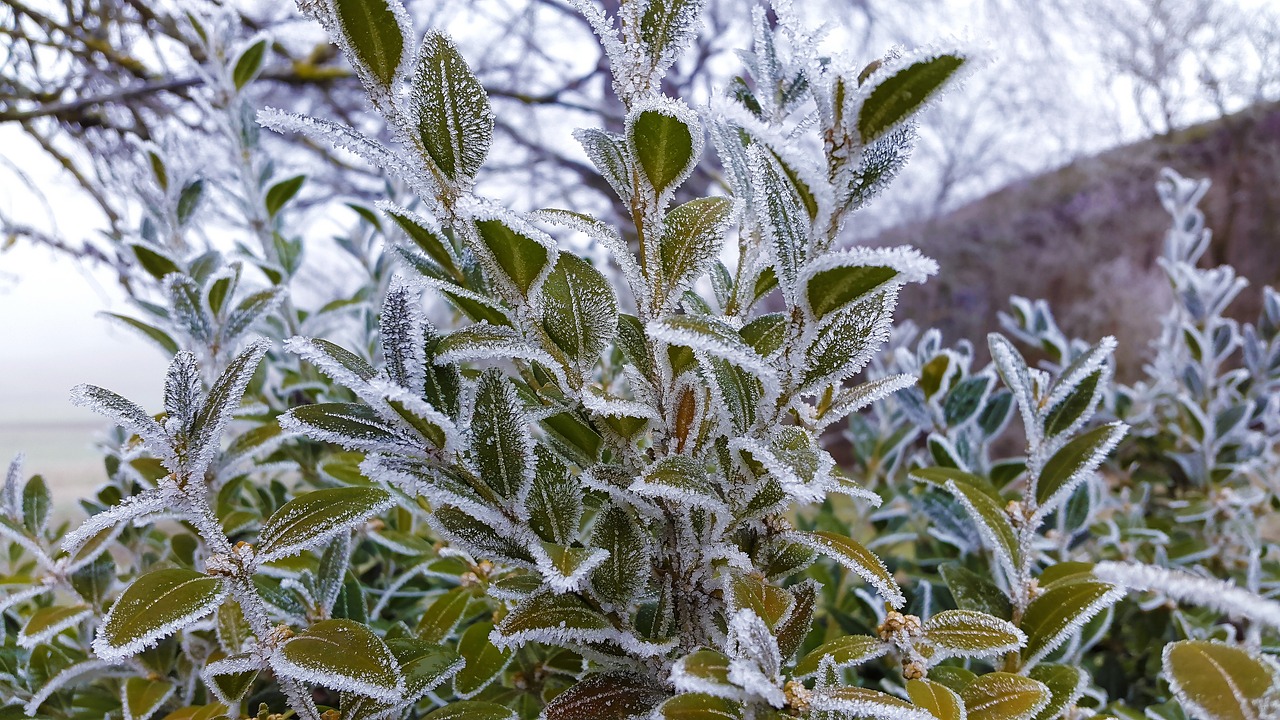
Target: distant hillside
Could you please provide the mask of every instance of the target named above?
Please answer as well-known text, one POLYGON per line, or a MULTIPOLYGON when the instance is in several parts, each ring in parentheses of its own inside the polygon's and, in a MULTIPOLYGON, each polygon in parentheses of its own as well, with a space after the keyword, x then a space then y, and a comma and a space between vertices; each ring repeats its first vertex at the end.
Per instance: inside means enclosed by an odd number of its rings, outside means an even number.
POLYGON ((1058 170, 1018 182, 931 222, 896 228, 879 237, 876 244, 912 243, 939 261, 943 271, 921 289, 913 288, 903 301, 902 316, 941 328, 950 342, 959 337, 980 338, 996 326, 996 311, 1007 308, 1007 297, 1013 294, 1050 300, 1065 331, 1088 339, 1114 333, 1121 341, 1121 375, 1132 378, 1140 369, 1159 316, 1168 303, 1168 289, 1155 262, 1169 221, 1152 187, 1161 167, 1168 166, 1189 177, 1208 177, 1214 184, 1201 206, 1215 235, 1208 263, 1230 263, 1251 282, 1238 303, 1240 319, 1256 319, 1262 285, 1280 283, 1280 103, 1257 106, 1226 118, 1077 161, 1058 170))

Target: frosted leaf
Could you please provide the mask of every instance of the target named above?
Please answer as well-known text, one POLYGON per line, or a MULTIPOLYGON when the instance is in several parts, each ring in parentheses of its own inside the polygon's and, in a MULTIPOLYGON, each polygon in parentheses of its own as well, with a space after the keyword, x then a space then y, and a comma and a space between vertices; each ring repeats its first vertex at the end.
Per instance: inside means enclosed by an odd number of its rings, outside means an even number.
POLYGON ((615 94, 625 102, 631 95, 629 91, 631 73, 628 64, 628 53, 615 28, 611 19, 598 6, 593 0, 568 0, 569 4, 582 15, 598 38, 609 60, 610 67, 613 71, 613 83, 615 94))
POLYGON ((750 608, 736 610, 729 619, 727 648, 731 656, 728 675, 729 681, 756 696, 776 708, 785 706, 785 699, 779 680, 782 658, 777 642, 765 622, 750 608))
POLYGON ((421 199, 434 203, 439 191, 437 185, 424 174, 415 172, 398 154, 380 143, 346 126, 333 122, 291 113, 274 108, 268 107, 259 111, 258 120, 261 125, 283 134, 300 133, 312 139, 353 153, 370 164, 383 170, 410 186, 421 199))
POLYGON ((927 640, 938 651, 928 659, 932 665, 948 657, 988 657, 1016 650, 1026 643, 1026 635, 1017 627, 1008 621, 985 613, 967 610, 946 610, 930 617, 924 622, 923 629, 927 640))
MULTIPOLYGON (((626 151, 623 136, 594 128, 580 128, 573 131, 573 136, 582 146, 588 157, 621 200, 625 203, 631 203, 633 192, 630 180, 634 171, 626 151)), ((615 251, 615 256, 630 256, 630 251, 623 247, 619 251, 615 251)))
POLYGON ((350 450, 369 451, 386 451, 397 450, 408 453, 420 451, 417 445, 410 437, 399 422, 382 417, 369 406, 350 403, 321 403, 296 407, 278 418, 279 425, 286 431, 301 434, 316 440, 334 444, 350 450))
POLYGON ((639 39, 647 51, 649 86, 657 88, 662 77, 678 58, 697 34, 700 23, 700 15, 707 0, 649 0, 622 5, 624 24, 638 30, 639 39))
POLYGON ((31 717, 35 716, 41 705, 58 691, 78 678, 91 673, 98 673, 112 669, 117 663, 96 659, 90 659, 70 666, 60 671, 33 694, 29 701, 23 707, 25 714, 31 717))
POLYGON ((114 662, 128 658, 156 645, 160 640, 185 628, 214 611, 228 596, 227 581, 216 582, 211 592, 206 586, 212 579, 193 573, 196 577, 166 583, 165 593, 149 598, 130 597, 130 591, 153 579, 159 573, 177 574, 176 570, 158 570, 134 580, 108 610, 97 629, 92 645, 94 653, 102 660, 114 662), (147 613, 149 604, 156 612, 147 613), (156 622, 163 617, 165 622, 156 622))
POLYGON ((590 545, 607 551, 610 555, 591 576, 590 581, 595 594, 604 601, 618 607, 627 607, 647 584, 650 569, 648 543, 643 529, 625 508, 611 504, 598 516, 592 533, 590 545))
POLYGON ((574 594, 557 594, 545 593, 532 596, 518 604, 490 634, 489 639, 499 649, 516 648, 532 642, 556 646, 577 645, 616 641, 619 633, 607 618, 574 594))
POLYGON ((679 315, 649 322, 645 330, 651 338, 675 345, 687 347, 710 356, 720 358, 749 371, 767 381, 776 378, 776 371, 729 325, 721 320, 707 316, 679 315))
POLYGON ((423 342, 424 317, 417 293, 400 275, 393 277, 383 303, 379 320, 380 337, 387 377, 394 383, 402 387, 416 391, 423 387, 426 358, 423 342))
POLYGON ((809 330, 800 342, 806 346, 804 366, 796 368, 802 394, 816 394, 861 372, 881 346, 888 340, 897 300, 897 288, 890 287, 838 313, 818 328, 809 330))
POLYGON ((463 305, 458 299, 464 300, 474 305, 466 309, 469 314, 475 314, 488 313, 477 319, 484 321, 487 317, 490 324, 509 324, 513 314, 510 309, 495 301, 493 297, 474 292, 454 283, 444 280, 427 276, 421 276, 420 281, 423 286, 434 290, 441 294, 453 304, 461 310, 463 305))
POLYGON ((583 390, 580 398, 585 408, 596 415, 615 418, 644 418, 657 422, 661 422, 661 417, 652 405, 608 395, 593 387, 588 387, 583 390))
POLYGON ((1066 503, 1079 485, 1094 475, 1097 469, 1128 431, 1128 426, 1120 422, 1113 422, 1099 427, 1069 442, 1043 465, 1036 480, 1035 498, 1039 506, 1034 520, 1038 520, 1066 503))
POLYGON ((538 540, 531 532, 509 522, 490 524, 471 516, 456 508, 443 507, 428 515, 428 524, 439 536, 450 544, 466 551, 477 559, 495 559, 513 566, 535 570, 535 560, 529 549, 538 540))
POLYGON ((68 533, 62 538, 61 546, 64 551, 73 556, 88 541, 106 529, 129 521, 144 515, 161 511, 168 507, 171 499, 170 495, 162 489, 151 489, 137 495, 124 498, 120 503, 89 517, 80 526, 68 533))
POLYGON ((873 718, 877 720, 936 720, 932 714, 903 700, 884 693, 860 687, 836 687, 817 690, 809 699, 810 707, 815 711, 832 714, 848 718, 873 718))
POLYGON ((885 603, 895 608, 903 607, 906 601, 896 581, 879 557, 851 538, 824 531, 817 532, 792 532, 788 538, 802 544, 834 560, 846 569, 856 574, 873 587, 885 603))
MULTIPOLYGON (((431 461, 421 458, 375 453, 369 454, 360 464, 360 469, 363 474, 372 479, 400 489, 410 497, 423 496, 434 506, 453 506, 491 526, 499 526, 508 522, 508 518, 496 509, 472 487, 461 479, 445 472, 431 461)), ((419 550, 410 550, 407 554, 416 554, 419 550)))
POLYGON ((94 608, 87 606, 62 607, 52 606, 36 611, 48 613, 57 611, 55 616, 47 618, 47 622, 41 622, 40 614, 34 614, 19 632, 17 638, 18 646, 29 650, 50 640, 63 631, 77 625, 94 614, 94 608))
POLYGON ((22 516, 21 483, 21 475, 25 457, 24 453, 18 453, 11 461, 7 469, 4 485, 0 495, 0 512, 15 520, 20 520, 22 516))
POLYGON ((412 116, 417 136, 431 161, 450 180, 464 184, 475 176, 486 157, 492 138, 494 118, 484 89, 451 40, 440 32, 432 30, 421 40, 416 70, 409 95, 409 110, 412 116))
POLYGON ((368 382, 377 373, 364 359, 326 340, 299 336, 294 336, 285 341, 284 348, 317 367, 320 371, 339 384, 354 391, 363 399, 368 395, 367 388, 368 382), (365 390, 363 396, 360 390, 365 390))
MULTIPOLYGON (((584 234, 605 247, 622 272, 625 280, 640 305, 647 306, 647 302, 640 299, 647 297, 647 287, 639 269, 636 259, 616 228, 596 218, 584 214, 562 209, 542 209, 529 214, 531 220, 561 226, 584 234)), ((629 171, 621 177, 629 178, 629 171)), ((578 129, 574 137, 580 132, 586 132, 578 129)))
MULTIPOLYGON (((631 155, 640 165, 638 174, 648 180, 660 208, 669 202, 675 191, 692 173, 703 150, 704 135, 698 115, 682 101, 662 96, 643 98, 631 105, 626 119, 624 136, 631 155), (662 132, 656 136, 650 136, 650 132, 662 132), (679 133, 677 138, 670 133, 679 133)), ((657 253, 648 253, 648 257, 655 257, 657 253)))
POLYGON ((536 562, 536 567, 551 590, 556 594, 578 592, 592 572, 608 558, 610 553, 606 550, 598 548, 593 550, 572 548, 563 546, 554 546, 548 543, 541 543, 530 546, 536 562))
POLYGON ((889 133, 918 114, 927 106, 963 80, 976 67, 973 49, 924 47, 886 59, 850 93, 846 103, 845 122, 853 122, 848 134, 867 144, 889 133))
POLYGON ((684 456, 674 455, 659 460, 653 464, 629 486, 628 491, 645 498, 662 498, 689 507, 700 507, 714 512, 727 513, 728 509, 704 467, 697 461, 684 456))
POLYGON ((877 379, 840 391, 813 426, 814 431, 820 433, 834 423, 842 421, 847 417, 898 391, 915 385, 919 381, 915 376, 908 374, 896 374, 877 379))
POLYGON ((403 698, 406 688, 400 666, 383 641, 366 626, 349 620, 323 620, 287 641, 270 655, 269 663, 277 674, 303 682, 318 685, 342 692, 352 692, 384 702, 397 703, 403 698))
POLYGON ((193 422, 203 403, 202 382, 199 366, 193 352, 183 351, 176 354, 170 364, 166 375, 164 393, 164 405, 169 421, 177 423, 177 433, 185 434, 191 430, 193 422))
POLYGON ((459 430, 451 419, 421 398, 403 387, 375 380, 370 386, 376 391, 395 409, 405 429, 415 433, 432 446, 447 455, 459 451, 463 445, 459 430))
POLYGON ((993 361, 1006 387, 1012 392, 1020 411, 1029 447, 1038 447, 1043 440, 1043 436, 1041 426, 1036 417, 1036 411, 1039 406, 1037 385, 1025 361, 1009 341, 997 333, 988 334, 989 347, 993 361))
POLYGON ((228 656, 207 664, 201 673, 202 679, 206 686, 220 701, 229 706, 236 702, 241 698, 230 698, 224 696, 221 685, 215 680, 218 676, 235 675, 242 673, 255 672, 261 670, 264 666, 262 659, 252 654, 246 653, 228 656))
MULTIPOLYGON (((559 365, 549 353, 532 345, 518 334, 512 327, 479 323, 453 331, 445 336, 437 346, 434 361, 436 365, 487 360, 503 360, 520 359, 531 360, 541 363, 553 372, 562 372, 559 365)), ((557 377, 564 386, 569 384, 561 377, 557 377)))
POLYGON ((495 368, 484 372, 476 382, 474 408, 469 424, 471 455, 482 481, 521 514, 527 517, 525 502, 532 486, 535 469, 534 445, 529 426, 514 384, 495 368))
POLYGON ((734 219, 735 204, 726 198, 709 197, 694 200, 674 208, 665 218, 659 243, 659 258, 662 271, 659 286, 656 291, 654 313, 669 312, 681 293, 708 270, 719 254, 726 234, 734 219))
POLYGON ((1095 565, 1091 573, 1099 579, 1133 590, 1157 592, 1179 602, 1187 602, 1211 609, 1239 620, 1246 620, 1280 630, 1280 603, 1221 580, 1197 576, 1188 572, 1141 564, 1104 561, 1095 565))
MULTIPOLYGON (((953 480, 948 480, 944 486, 948 491, 961 505, 978 530, 984 546, 994 554, 999 565, 1004 568, 1009 578, 1017 577, 1018 573, 1014 553, 1017 547, 1006 519, 1003 525, 995 524, 996 518, 991 516, 990 509, 985 513, 976 504, 980 501, 970 493, 966 492, 953 480)), ((995 508, 1001 512, 1001 520, 1005 517, 1001 508, 995 508)))
POLYGON ((889 248, 870 248, 860 247, 825 254, 808 263, 799 274, 798 287, 803 289, 797 299, 811 320, 835 316, 842 310, 857 304, 871 293, 882 291, 890 286, 899 287, 907 283, 922 283, 938 271, 938 264, 909 246, 889 248))
POLYGON ((760 143, 754 143, 746 150, 752 176, 753 194, 757 201, 753 208, 773 255, 780 284, 790 305, 796 303, 796 287, 800 270, 808 261, 811 249, 811 232, 810 219, 798 191, 777 158, 760 143))
POLYGON ((561 252, 553 270, 542 285, 542 327, 550 341, 568 357, 569 362, 581 372, 586 372, 594 365, 613 339, 618 324, 618 303, 610 282, 588 262, 570 253, 561 252))
POLYGON ((414 33, 412 21, 399 0, 370 0, 358 3, 346 3, 335 0, 306 0, 299 3, 299 8, 320 23, 356 69, 361 80, 375 102, 386 99, 407 73, 412 54, 407 51, 414 33))
POLYGON ((183 331, 198 344, 204 345, 213 339, 212 320, 204 309, 201 290, 191 278, 175 272, 164 277, 164 289, 169 301, 172 321, 183 331))
POLYGON ((488 276, 500 284, 513 299, 530 299, 539 297, 542 284, 553 269, 557 256, 556 242, 551 237, 528 221, 525 217, 490 202, 467 196, 462 211, 474 224, 475 231, 462 234, 483 265, 488 276))
POLYGON ((1068 438, 1089 420, 1098 404, 1102 401, 1105 389, 1109 385, 1112 373, 1110 361, 1116 347, 1115 337, 1107 336, 1071 363, 1060 375, 1047 398, 1043 402, 1046 418, 1046 435, 1052 438, 1068 438), (1087 386, 1086 380, 1095 374, 1099 375, 1087 386), (1082 404, 1080 394, 1086 395, 1082 404))
POLYGON ((111 391, 91 385, 79 385, 72 390, 71 400, 75 405, 88 408, 107 417, 117 424, 141 438, 147 449, 160 459, 170 471, 178 471, 180 467, 177 457, 172 448, 170 440, 164 429, 155 419, 136 404, 111 391))
POLYGON ((251 343, 231 361, 209 390, 204 404, 194 422, 188 457, 184 471, 191 476, 202 476, 219 449, 222 433, 233 414, 239 407, 242 397, 262 358, 271 346, 267 340, 258 340, 251 343))
POLYGON ((7 592, 3 598, 0 598, 0 617, 10 609, 30 599, 48 592, 53 592, 54 586, 42 584, 7 592))

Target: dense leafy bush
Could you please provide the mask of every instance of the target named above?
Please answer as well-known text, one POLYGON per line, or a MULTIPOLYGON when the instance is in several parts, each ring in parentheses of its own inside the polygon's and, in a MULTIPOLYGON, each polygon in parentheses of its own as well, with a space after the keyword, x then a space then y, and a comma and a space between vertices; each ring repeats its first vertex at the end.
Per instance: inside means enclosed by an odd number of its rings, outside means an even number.
POLYGON ((256 232, 228 252, 195 250, 187 238, 204 181, 172 175, 164 151, 147 146, 149 215, 133 244, 139 283, 153 294, 127 323, 172 355, 159 414, 99 387, 80 386, 74 398, 113 419, 104 483, 77 528, 51 525, 49 488, 13 464, 0 499, 0 531, 8 546, 0 675, 6 717, 220 717, 550 719, 837 717, 897 720, 1044 720, 1101 715, 1260 720, 1280 716, 1278 643, 1280 571, 1273 524, 1280 464, 1280 297, 1270 289, 1260 322, 1238 328, 1222 311, 1242 287, 1229 270, 1196 267, 1210 238, 1195 204, 1204 186, 1169 174, 1160 193, 1174 220, 1162 262, 1177 293, 1148 382, 1130 389, 1112 384, 1113 338, 1090 344, 1063 337, 1045 304, 1017 299, 984 367, 970 343, 945 348, 938 333, 891 324, 899 292, 937 270, 913 249, 840 248, 840 229, 908 158, 916 112, 976 62, 959 48, 892 53, 861 70, 818 56, 782 2, 776 30, 760 11, 744 77, 703 111, 661 94, 661 80, 697 27, 697 1, 627 2, 613 19, 585 0, 575 3, 605 46, 625 118, 619 132, 585 128, 574 135, 632 217, 623 229, 568 209, 519 214, 472 190, 496 123, 484 91, 448 38, 432 32, 416 44, 396 0, 318 0, 305 6, 345 51, 396 143, 390 147, 335 121, 264 110, 262 124, 349 149, 391 176, 390 198, 338 245, 367 272, 355 294, 302 308, 289 295, 305 248, 288 221, 304 177, 276 178, 241 92, 259 71, 261 45, 209 54, 224 104, 210 109, 237 150, 238 212, 256 232), (686 199, 680 185, 699 165, 708 135, 719 159, 726 195, 686 199), (603 247, 618 272, 580 251, 603 247))

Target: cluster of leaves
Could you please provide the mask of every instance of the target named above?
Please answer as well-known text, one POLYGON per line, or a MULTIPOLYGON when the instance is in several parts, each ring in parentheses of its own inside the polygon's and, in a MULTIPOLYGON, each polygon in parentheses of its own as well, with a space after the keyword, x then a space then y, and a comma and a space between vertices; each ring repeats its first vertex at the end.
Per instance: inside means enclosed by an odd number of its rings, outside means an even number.
MULTIPOLYGON (((165 718, 261 717, 605 720, 799 717, 902 720, 1043 720, 1125 710, 1102 691, 1083 661, 1110 633, 1116 604, 1129 588, 1207 605, 1163 656, 1172 691, 1186 711, 1209 719, 1270 717, 1278 670, 1260 647, 1280 623, 1280 605, 1257 596, 1263 545, 1257 534, 1249 590, 1138 562, 1164 562, 1097 541, 1100 526, 1128 532, 1135 519, 1105 493, 1097 471, 1128 430, 1117 414, 1161 438, 1175 432, 1158 382, 1142 417, 1111 388, 1112 339, 1090 345, 1059 340, 1047 310, 1024 302, 1012 329, 1050 355, 1036 368, 1002 335, 989 338, 992 364, 975 371, 972 347, 943 348, 936 332, 882 355, 900 290, 937 270, 913 249, 840 248, 845 221, 891 179, 911 150, 915 115, 975 62, 962 50, 894 52, 860 71, 816 54, 786 2, 776 4, 777 28, 758 10, 754 46, 728 95, 701 111, 661 94, 663 77, 698 29, 697 0, 626 1, 612 18, 588 0, 574 2, 605 48, 625 119, 621 132, 581 129, 574 136, 631 216, 625 228, 562 208, 519 214, 474 191, 496 122, 483 89, 449 38, 433 30, 417 43, 398 0, 324 0, 305 4, 345 53, 396 143, 392 147, 335 121, 264 110, 261 123, 351 151, 389 174, 397 187, 338 247, 366 273, 354 293, 302 311, 289 296, 305 244, 285 235, 304 177, 279 178, 261 153, 243 94, 262 64, 261 40, 219 57, 224 104, 211 109, 230 140, 239 185, 222 196, 255 232, 230 255, 193 249, 185 231, 205 191, 202 180, 171 178, 163 152, 147 147, 149 213, 135 244, 143 319, 119 317, 172 355, 159 414, 99 387, 78 387, 74 398, 112 418, 104 484, 79 527, 51 526, 47 485, 12 466, 0 500, 0 533, 6 541, 0 680, 5 716, 165 718), (709 137, 723 169, 725 195, 677 200, 709 137), (1027 449, 1019 458, 995 458, 1015 414, 1027 449), (570 251, 585 239, 607 252, 611 267, 570 251), (844 424, 856 474, 836 462, 844 424)), ((1253 474, 1276 452, 1230 439, 1275 428, 1276 317, 1268 324, 1240 331, 1250 377, 1218 380, 1219 352, 1202 415, 1232 401, 1246 418, 1186 450, 1253 474)), ((1195 260, 1172 238, 1171 278, 1195 260)), ((1218 340, 1220 316, 1215 310, 1197 337, 1218 340)), ((1175 232, 1201 232, 1183 216, 1175 232)))

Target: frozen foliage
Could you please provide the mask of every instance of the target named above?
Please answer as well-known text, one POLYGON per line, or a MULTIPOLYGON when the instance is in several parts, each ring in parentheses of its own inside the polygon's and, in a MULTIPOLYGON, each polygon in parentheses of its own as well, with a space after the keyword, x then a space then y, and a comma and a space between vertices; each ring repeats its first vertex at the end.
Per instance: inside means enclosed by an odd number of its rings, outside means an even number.
POLYGON ((125 720, 237 717, 363 720, 710 719, 1054 720, 1116 714, 1173 700, 1209 718, 1269 717, 1277 624, 1277 556, 1262 515, 1276 500, 1280 300, 1268 290, 1258 324, 1237 326, 1222 313, 1243 287, 1230 270, 1197 268, 1209 239, 1194 205, 1204 187, 1167 175, 1161 195, 1176 219, 1162 261, 1178 294, 1147 384, 1115 388, 1112 337, 1089 343, 1064 336, 1045 303, 1016 298, 984 365, 973 345, 893 323, 898 300, 939 268, 912 248, 845 248, 843 229, 909 157, 919 112, 974 67, 969 50, 935 47, 859 58, 822 56, 791 2, 756 8, 743 74, 704 108, 664 94, 705 8, 699 0, 628 0, 611 17, 592 0, 572 2, 604 46, 620 107, 604 127, 574 133, 626 217, 622 227, 570 209, 515 212, 475 180, 507 118, 449 37, 432 27, 420 39, 399 0, 307 0, 301 4, 342 50, 385 129, 263 110, 262 125, 355 153, 386 175, 388 196, 334 240, 342 259, 315 304, 297 302, 306 245, 298 230, 306 176, 281 177, 258 136, 248 95, 270 41, 221 48, 215 27, 192 26, 222 95, 203 106, 228 143, 232 168, 204 200, 248 230, 231 253, 207 249, 190 220, 204 185, 171 183, 170 152, 143 146, 145 226, 129 244, 137 313, 114 317, 172 356, 160 408, 145 408, 103 388, 80 386, 73 397, 116 423, 103 444, 107 482, 82 504, 90 518, 71 529, 52 519, 49 487, 13 463, 0 493, 0 535, 5 541, 0 618, 0 698, 29 715, 67 720, 120 707, 125 720), (1147 631, 1175 641, 1164 656, 1171 692, 1146 676, 1151 662, 1126 659, 1151 644, 1147 631), (1235 699, 1241 716, 1205 704, 1205 696, 1235 699), (1119 681, 1089 674, 1122 666, 1119 681), (578 254, 584 239, 608 251, 578 254), (1106 694, 1127 681, 1133 697, 1106 694))

